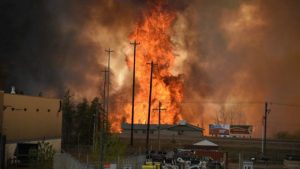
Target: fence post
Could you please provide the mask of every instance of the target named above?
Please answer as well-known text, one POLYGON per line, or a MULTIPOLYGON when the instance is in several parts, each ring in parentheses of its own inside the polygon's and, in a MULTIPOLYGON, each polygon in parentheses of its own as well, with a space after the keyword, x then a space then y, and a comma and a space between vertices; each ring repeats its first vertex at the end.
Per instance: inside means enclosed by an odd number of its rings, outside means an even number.
POLYGON ((243 155, 240 151, 239 153, 239 169, 242 169, 243 159, 243 155))

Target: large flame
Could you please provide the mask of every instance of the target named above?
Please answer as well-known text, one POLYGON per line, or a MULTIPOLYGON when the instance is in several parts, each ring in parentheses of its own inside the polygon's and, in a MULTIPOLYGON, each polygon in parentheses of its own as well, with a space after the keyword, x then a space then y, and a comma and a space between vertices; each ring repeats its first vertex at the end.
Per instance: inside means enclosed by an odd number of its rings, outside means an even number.
MULTIPOLYGON (((134 32, 129 36, 130 42, 135 40, 141 44, 137 46, 136 63, 136 85, 137 87, 135 99, 135 108, 134 123, 146 123, 147 119, 149 91, 150 73, 150 66, 149 64, 152 60, 155 65, 153 71, 152 104, 152 109, 158 108, 159 101, 161 101, 163 106, 166 110, 161 113, 161 123, 173 124, 182 118, 180 114, 180 104, 183 98, 183 83, 180 76, 174 76, 171 71, 171 69, 174 64, 175 57, 173 53, 173 45, 171 39, 171 35, 170 28, 175 18, 176 14, 162 8, 164 7, 164 3, 160 1, 153 6, 150 11, 144 13, 143 19, 137 26, 134 32)), ((132 105, 128 103, 125 107, 125 111, 127 115, 126 122, 131 123, 131 117, 132 105)), ((151 123, 158 123, 158 115, 157 111, 151 111, 151 123)), ((128 66, 132 68, 134 58, 130 57, 127 60, 128 66)))

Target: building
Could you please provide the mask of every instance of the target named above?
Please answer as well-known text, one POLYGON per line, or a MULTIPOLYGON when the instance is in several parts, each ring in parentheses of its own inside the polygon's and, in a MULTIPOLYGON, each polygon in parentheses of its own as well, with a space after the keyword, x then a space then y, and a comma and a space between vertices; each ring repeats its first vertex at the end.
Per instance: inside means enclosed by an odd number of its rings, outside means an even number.
POLYGON ((253 127, 252 125, 238 125, 220 124, 210 124, 209 127, 209 135, 217 137, 228 137, 245 138, 250 138, 252 137, 253 127))
POLYGON ((58 99, 39 97, 5 93, 2 91, 0 91, 0 121, 1 149, 0 153, 1 157, 6 157, 0 159, 1 166, 10 159, 15 158, 14 153, 17 145, 21 143, 36 143, 40 141, 46 141, 51 143, 56 151, 60 151, 61 145, 62 112, 61 109, 61 101, 58 99))
POLYGON ((194 149, 210 150, 218 150, 219 148, 220 147, 216 144, 206 139, 203 140, 193 144, 191 147, 194 149))
POLYGON ((253 126, 251 125, 230 125, 230 135, 231 137, 244 138, 251 138, 252 136, 253 130, 253 126))
MULTIPOLYGON (((160 125, 160 134, 162 137, 175 136, 203 136, 203 129, 201 128, 185 122, 186 121, 182 121, 177 124, 172 125, 170 124, 164 124, 160 125)), ((139 137, 140 136, 144 137, 147 133, 147 124, 134 124, 134 128, 133 132, 135 137, 139 137)), ((121 127, 122 127, 122 135, 125 136, 130 136, 131 130, 131 124, 127 123, 123 123, 121 127)), ((157 136, 158 132, 158 124, 150 124, 149 133, 150 137, 157 136)))
POLYGON ((229 137, 230 133, 230 125, 228 124, 209 124, 209 135, 217 137, 229 137))

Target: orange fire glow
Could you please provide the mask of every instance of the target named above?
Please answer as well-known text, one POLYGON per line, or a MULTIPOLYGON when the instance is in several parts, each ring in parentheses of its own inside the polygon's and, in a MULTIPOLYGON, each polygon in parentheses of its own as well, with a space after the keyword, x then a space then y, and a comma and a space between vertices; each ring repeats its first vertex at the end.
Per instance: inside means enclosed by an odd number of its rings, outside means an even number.
MULTIPOLYGON (((171 35, 170 28, 176 16, 175 13, 169 11, 163 8, 164 4, 160 1, 149 11, 144 13, 144 18, 137 26, 136 31, 129 36, 130 42, 135 40, 141 44, 137 46, 136 63, 136 86, 134 123, 146 123, 147 119, 150 75, 150 66, 149 64, 152 60, 155 65, 153 71, 152 104, 152 109, 158 108, 159 101, 162 101, 162 107, 167 109, 161 113, 161 123, 173 124, 182 118, 180 111, 180 104, 183 99, 183 82, 181 76, 174 76, 171 71, 171 69, 174 64, 175 57, 173 53, 173 45, 171 41, 171 35)), ((126 122, 131 123, 131 116, 132 106, 129 102, 124 108, 127 115, 126 122)), ((151 123, 158 123, 158 115, 157 111, 151 111, 151 123)), ((127 60, 128 65, 131 69, 133 66, 133 58, 131 55, 127 60)))

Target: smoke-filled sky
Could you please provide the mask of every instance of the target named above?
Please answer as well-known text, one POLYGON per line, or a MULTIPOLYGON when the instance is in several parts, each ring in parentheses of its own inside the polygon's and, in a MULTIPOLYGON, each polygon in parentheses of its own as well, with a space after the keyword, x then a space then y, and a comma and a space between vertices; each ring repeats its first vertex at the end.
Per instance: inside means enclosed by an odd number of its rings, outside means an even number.
MULTIPOLYGON (((184 100, 181 107, 183 118, 196 125, 205 126, 218 120, 224 123, 254 124, 256 136, 260 133, 265 101, 272 102, 269 117, 269 130, 273 133, 290 130, 293 132, 300 129, 300 8, 300 2, 295 0, 234 0, 222 1, 200 0, 170 0, 165 2, 165 8, 177 14, 170 31, 174 47, 175 63, 173 75, 184 74, 184 100), (220 117, 225 113, 227 117, 220 117)), ((45 96, 56 97, 61 97, 66 89, 70 89, 77 98, 85 97, 90 98, 100 95, 107 55, 104 50, 110 48, 114 50, 111 57, 112 87, 112 104, 119 106, 124 102, 130 101, 131 91, 132 70, 127 67, 126 58, 131 56, 133 50, 128 38, 143 17, 143 11, 149 10, 149 3, 145 0, 41 0, 37 1, 31 0, 1 0, 0 5, 1 26, 0 31, 0 89, 9 92, 11 86, 15 86, 18 91, 22 91, 26 94, 36 95, 41 91, 45 96)))

